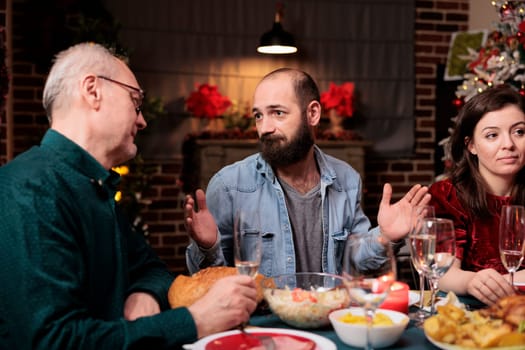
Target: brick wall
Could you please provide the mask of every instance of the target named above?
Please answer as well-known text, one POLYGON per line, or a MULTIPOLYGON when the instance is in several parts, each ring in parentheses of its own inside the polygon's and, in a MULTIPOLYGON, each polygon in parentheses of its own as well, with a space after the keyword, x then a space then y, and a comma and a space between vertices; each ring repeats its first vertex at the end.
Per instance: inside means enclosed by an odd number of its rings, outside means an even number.
POLYGON ((13 131, 14 143, 12 152, 16 155, 36 144, 38 144, 42 136, 49 126, 42 105, 41 100, 42 92, 45 81, 45 72, 38 71, 36 66, 32 62, 28 54, 28 50, 19 34, 24 26, 28 25, 29 18, 25 16, 27 5, 22 3, 14 3, 12 15, 13 31, 12 35, 13 47, 13 62, 11 82, 13 91, 13 118, 14 122, 13 131))
MULTIPOLYGON (((4 111, 0 111, 0 165, 5 163, 7 150, 6 149, 6 141, 5 134, 6 136, 5 120, 6 116, 4 111)), ((5 29, 6 23, 6 4, 5 0, 1 0, 0 3, 0 26, 5 29)))
MULTIPOLYGON (((366 165, 365 202, 367 206, 365 210, 374 222, 381 196, 383 183, 390 182, 394 187, 394 200, 398 199, 414 183, 430 184, 434 177, 434 160, 436 110, 435 105, 437 65, 445 63, 451 34, 459 30, 467 30, 468 18, 469 0, 448 1, 444 0, 416 1, 415 46, 416 60, 416 89, 415 112, 416 152, 412 158, 392 160, 369 159, 366 165)), ((146 203, 143 218, 149 225, 149 241, 159 254, 176 273, 185 272, 184 251, 188 241, 184 231, 182 210, 183 196, 176 183, 181 167, 181 158, 159 164, 148 163, 156 169, 152 177, 151 188, 143 197, 146 203)), ((47 122, 40 101, 45 75, 38 71, 28 58, 27 53, 17 35, 17 29, 24 25, 25 20, 23 4, 15 4, 13 43, 14 64, 13 69, 15 155, 39 141, 47 127, 47 122)), ((5 124, 0 124, 0 162, 5 162, 5 124)), ((3 15, 4 3, 0 0, 0 15, 3 15)))

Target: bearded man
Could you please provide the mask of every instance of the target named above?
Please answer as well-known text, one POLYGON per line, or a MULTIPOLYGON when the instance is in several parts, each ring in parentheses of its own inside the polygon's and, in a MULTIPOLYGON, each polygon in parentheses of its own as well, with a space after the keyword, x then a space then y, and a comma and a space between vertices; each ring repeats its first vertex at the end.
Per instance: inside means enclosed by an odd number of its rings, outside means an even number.
POLYGON ((185 214, 185 225, 191 240, 185 255, 190 273, 209 266, 222 265, 233 265, 233 223, 236 214, 240 209, 259 213, 263 245, 263 251, 259 272, 266 276, 300 272, 323 272, 341 274, 342 260, 347 237, 351 234, 367 232, 372 235, 381 235, 392 241, 402 240, 408 232, 412 207, 428 203, 430 197, 425 186, 414 185, 406 195, 394 204, 390 204, 392 189, 389 184, 385 184, 378 214, 378 227, 371 229, 371 225, 361 206, 362 184, 360 176, 349 164, 324 153, 315 144, 314 136, 321 117, 320 95, 317 85, 310 75, 297 69, 281 68, 266 75, 257 86, 254 93, 252 113, 260 140, 261 152, 225 167, 212 177, 208 185, 206 194, 201 190, 197 190, 194 198, 186 195, 185 214))

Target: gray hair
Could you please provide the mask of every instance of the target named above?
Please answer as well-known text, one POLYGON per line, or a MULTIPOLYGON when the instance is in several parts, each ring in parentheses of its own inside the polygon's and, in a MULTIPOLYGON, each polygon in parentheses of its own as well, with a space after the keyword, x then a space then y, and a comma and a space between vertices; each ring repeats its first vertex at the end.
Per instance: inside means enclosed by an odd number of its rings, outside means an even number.
POLYGON ((91 73, 99 75, 108 75, 115 65, 115 60, 116 56, 108 49, 99 44, 93 43, 80 43, 58 53, 55 57, 53 65, 50 71, 45 84, 43 94, 43 106, 46 112, 49 123, 51 123, 53 110, 59 109, 67 106, 69 102, 79 91, 76 85, 78 82, 78 78, 84 74, 91 73))

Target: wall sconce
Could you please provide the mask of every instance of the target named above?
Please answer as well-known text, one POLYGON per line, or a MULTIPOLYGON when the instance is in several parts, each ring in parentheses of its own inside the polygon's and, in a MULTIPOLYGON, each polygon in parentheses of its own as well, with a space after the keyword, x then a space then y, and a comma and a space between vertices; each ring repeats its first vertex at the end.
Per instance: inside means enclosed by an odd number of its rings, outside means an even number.
POLYGON ((297 52, 297 49, 293 35, 283 29, 281 23, 281 19, 283 16, 283 9, 284 7, 282 3, 278 3, 273 26, 271 30, 263 34, 260 39, 260 43, 257 49, 258 53, 271 54, 291 54, 297 52))

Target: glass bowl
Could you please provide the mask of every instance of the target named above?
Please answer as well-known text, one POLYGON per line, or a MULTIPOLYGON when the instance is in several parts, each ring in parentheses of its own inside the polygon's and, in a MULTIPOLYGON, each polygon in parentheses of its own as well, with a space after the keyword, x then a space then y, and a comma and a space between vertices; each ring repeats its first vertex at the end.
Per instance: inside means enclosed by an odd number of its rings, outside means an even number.
POLYGON ((322 327, 330 324, 328 316, 332 311, 348 307, 350 303, 350 297, 345 287, 343 278, 339 276, 325 273, 294 273, 265 278, 261 283, 264 297, 273 313, 277 315, 282 321, 294 327, 306 329, 322 327))

